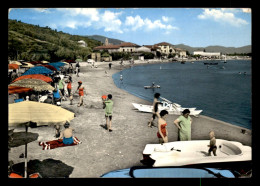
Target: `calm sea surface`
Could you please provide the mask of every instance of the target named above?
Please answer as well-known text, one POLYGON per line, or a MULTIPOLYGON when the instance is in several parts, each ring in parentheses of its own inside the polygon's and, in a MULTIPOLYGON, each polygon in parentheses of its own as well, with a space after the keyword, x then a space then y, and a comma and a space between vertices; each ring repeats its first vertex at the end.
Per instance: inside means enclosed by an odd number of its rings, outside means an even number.
POLYGON ((252 129, 252 122, 251 118, 252 106, 252 87, 251 64, 251 60, 228 60, 226 64, 220 61, 218 65, 204 65, 203 61, 191 63, 187 61, 185 64, 177 63, 164 63, 139 66, 132 67, 119 72, 113 75, 114 82, 117 87, 121 88, 138 97, 152 102, 154 93, 158 92, 165 98, 179 104, 183 107, 195 107, 199 110, 204 110, 201 114, 220 120, 239 126, 252 129), (161 86, 161 88, 153 90, 151 89, 144 89, 144 86, 151 85, 153 82, 161 86), (120 80, 120 75, 123 75, 123 81, 120 80))

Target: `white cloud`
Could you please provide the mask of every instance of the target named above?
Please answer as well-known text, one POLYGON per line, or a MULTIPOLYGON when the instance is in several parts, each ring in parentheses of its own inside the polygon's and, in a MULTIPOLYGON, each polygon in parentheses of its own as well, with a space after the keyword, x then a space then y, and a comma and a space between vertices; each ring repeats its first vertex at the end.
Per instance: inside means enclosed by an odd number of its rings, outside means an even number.
POLYGON ((105 11, 103 15, 101 15, 101 17, 100 21, 97 25, 97 27, 101 28, 102 27, 105 29, 103 30, 107 32, 109 31, 119 33, 123 33, 123 32, 120 27, 122 23, 118 17, 121 15, 121 12, 116 12, 116 13, 109 11, 105 11))
MULTIPOLYGON (((217 22, 223 23, 227 23, 233 26, 239 26, 249 24, 244 20, 240 18, 236 17, 235 18, 235 14, 231 12, 227 12, 227 9, 219 9, 221 10, 215 9, 204 9, 204 12, 197 17, 200 19, 206 19, 213 20, 217 22)), ((231 10, 230 8, 229 11, 231 10)))
POLYGON ((162 20, 165 22, 168 22, 169 20, 169 18, 165 16, 162 16, 162 20))
MULTIPOLYGON (((132 31, 137 31, 135 30, 140 29, 142 28, 147 31, 155 29, 164 29, 168 31, 169 32, 171 30, 178 29, 178 28, 171 25, 167 25, 162 23, 161 20, 159 20, 151 21, 150 19, 146 18, 147 19, 143 19, 138 15, 134 17, 130 16, 127 16, 125 22, 126 27, 127 26, 130 26, 132 31)), ((163 16, 163 19, 166 20, 166 17, 163 16)))
POLYGON ((123 13, 121 12, 112 12, 108 10, 107 10, 103 13, 99 13, 99 9, 93 8, 58 8, 57 10, 61 11, 66 19, 69 17, 69 21, 65 21, 64 25, 62 26, 67 27, 74 29, 76 29, 80 26, 85 27, 93 26, 93 28, 98 29, 104 29, 104 31, 109 32, 123 33, 123 32, 120 28, 121 24, 122 24, 119 18, 118 17, 123 13))
POLYGON ((138 29, 139 28, 140 28, 145 24, 143 20, 138 14, 136 17, 134 17, 130 16, 126 17, 125 24, 127 26, 132 26, 132 30, 134 31, 138 29))
POLYGON ((33 8, 34 10, 42 13, 50 13, 49 9, 47 8, 33 8))
POLYGON ((78 16, 80 15, 88 18, 92 21, 99 21, 99 13, 97 9, 95 8, 58 8, 56 9, 65 13, 65 15, 72 16, 78 16))

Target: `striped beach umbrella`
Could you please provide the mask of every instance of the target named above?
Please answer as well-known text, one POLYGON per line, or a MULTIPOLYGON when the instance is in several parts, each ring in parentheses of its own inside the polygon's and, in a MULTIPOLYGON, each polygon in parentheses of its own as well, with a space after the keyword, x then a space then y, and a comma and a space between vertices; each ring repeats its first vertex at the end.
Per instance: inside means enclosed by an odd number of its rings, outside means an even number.
POLYGON ((29 69, 24 73, 23 72, 22 77, 23 75, 36 74, 52 74, 53 72, 53 71, 43 66, 37 66, 33 67, 29 69))
POLYGON ((28 75, 21 76, 15 79, 12 83, 19 80, 24 79, 39 79, 44 81, 48 83, 53 81, 52 80, 50 77, 40 74, 30 74, 28 75))
POLYGON ((19 80, 15 82, 10 84, 9 86, 17 86, 22 87, 31 88, 36 91, 43 91, 50 90, 54 90, 54 87, 53 87, 49 84, 42 80, 38 79, 22 79, 20 80, 19 80))

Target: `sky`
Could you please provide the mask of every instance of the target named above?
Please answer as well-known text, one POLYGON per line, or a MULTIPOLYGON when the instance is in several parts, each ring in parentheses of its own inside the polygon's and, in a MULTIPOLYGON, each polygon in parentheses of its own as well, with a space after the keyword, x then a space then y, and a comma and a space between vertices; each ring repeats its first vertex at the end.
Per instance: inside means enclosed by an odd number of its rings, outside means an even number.
POLYGON ((79 35, 83 36, 92 35, 101 35, 110 38, 122 40, 126 42, 131 42, 140 45, 151 45, 162 42, 167 42, 173 45, 182 44, 188 45, 192 47, 204 47, 218 45, 228 47, 241 47, 247 45, 251 45, 252 33, 252 13, 250 8, 10 8, 8 18, 30 24, 46 27, 74 35, 79 35))

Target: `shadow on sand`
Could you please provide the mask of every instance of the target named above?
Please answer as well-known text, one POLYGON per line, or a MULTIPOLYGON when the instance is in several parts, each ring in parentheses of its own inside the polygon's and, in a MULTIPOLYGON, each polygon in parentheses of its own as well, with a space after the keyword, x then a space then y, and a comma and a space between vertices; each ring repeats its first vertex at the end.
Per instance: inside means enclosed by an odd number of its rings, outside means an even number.
MULTIPOLYGON (((27 165, 28 176, 29 175, 38 172, 42 177, 43 178, 68 178, 69 176, 72 172, 74 168, 70 166, 66 165, 66 164, 59 160, 50 159, 46 159, 42 161, 41 161, 37 159, 35 160, 30 160, 27 165)), ((24 176, 24 162, 23 162, 21 163, 20 163, 12 165, 12 171, 20 175, 24 176)))

